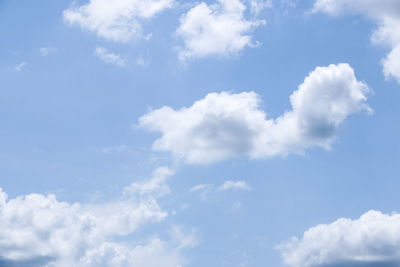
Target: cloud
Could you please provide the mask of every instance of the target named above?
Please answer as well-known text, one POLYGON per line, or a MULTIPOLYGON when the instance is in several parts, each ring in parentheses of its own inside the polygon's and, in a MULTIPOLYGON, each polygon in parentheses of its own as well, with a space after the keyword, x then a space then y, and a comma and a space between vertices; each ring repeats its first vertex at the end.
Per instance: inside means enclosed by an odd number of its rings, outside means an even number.
POLYGON ((255 16, 257 16, 264 10, 268 8, 272 8, 273 6, 273 4, 271 0, 249 0, 250 9, 251 13, 255 16))
POLYGON ((117 65, 121 67, 125 66, 125 61, 121 56, 108 52, 108 50, 104 48, 100 47, 97 47, 95 50, 95 55, 100 58, 104 62, 117 65))
POLYGON ((147 241, 139 240, 129 241, 132 234, 140 227, 146 224, 163 220, 168 214, 160 208, 157 201, 159 197, 165 194, 167 186, 164 181, 173 173, 167 168, 159 168, 153 173, 153 177, 149 180, 141 183, 134 183, 128 187, 136 189, 124 190, 124 195, 119 198, 109 202, 99 204, 59 202, 54 195, 32 194, 9 199, 4 192, 0 190, 0 263, 9 266, 99 266, 165 266, 176 267, 184 263, 180 250, 191 245, 186 241, 182 243, 174 237, 171 242, 154 237, 147 241), (117 241, 118 237, 123 238, 125 242, 117 241))
POLYGON ((209 184, 198 184, 200 185, 196 185, 190 188, 191 193, 192 192, 199 191, 203 191, 203 192, 207 190, 209 190, 210 186, 209 184))
POLYGON ((231 212, 235 214, 240 212, 244 207, 242 202, 240 201, 235 201, 231 206, 231 212))
POLYGON ((149 57, 145 57, 141 55, 139 55, 136 59, 136 65, 140 67, 144 67, 142 68, 149 66, 149 65, 151 61, 149 57))
POLYGON ((101 151, 105 154, 109 154, 115 152, 122 152, 127 150, 127 146, 123 145, 115 145, 117 146, 112 146, 103 148, 101 151))
POLYGON ((22 69, 23 68, 27 65, 27 62, 23 62, 19 63, 19 64, 15 66, 15 71, 20 72, 22 69))
POLYGON ((95 33, 100 37, 117 42, 128 42, 135 38, 146 38, 142 32, 142 23, 152 18, 164 10, 172 6, 174 0, 116 0, 112 1, 98 0, 90 0, 88 3, 80 6, 72 6, 68 9, 64 10, 63 15, 65 21, 71 25, 77 25, 84 29, 95 33))
POLYGON ((282 253, 284 261, 288 266, 299 267, 320 267, 324 266, 337 267, 362 267, 373 266, 392 267, 400 265, 400 214, 395 214, 387 215, 377 211, 371 210, 363 215, 357 220, 342 218, 328 225, 318 225, 307 230, 300 240, 295 238, 278 246, 282 253))
POLYGON ((234 190, 251 190, 251 187, 244 181, 233 181, 229 180, 225 182, 220 186, 218 188, 219 191, 234 190))
POLYGON ((170 192, 170 190, 166 183, 167 179, 175 173, 172 170, 166 167, 161 167, 154 171, 152 179, 139 183, 136 182, 124 188, 123 193, 127 195, 138 195, 142 196, 155 195, 158 197, 164 196, 170 192))
MULTIPOLYGON (((398 45, 394 48, 393 49, 382 62, 383 66, 384 76, 385 74, 386 79, 388 79, 391 77, 395 78, 400 85, 400 41, 398 45)), ((399 26, 400 28, 400 23, 399 26)))
POLYGON ((46 56, 50 54, 55 53, 59 50, 58 49, 51 47, 41 47, 43 48, 39 48, 41 49, 39 50, 42 56, 46 56))
POLYGON ((260 97, 254 92, 246 92, 235 94, 225 92, 208 94, 205 98, 195 102, 192 106, 175 110, 166 106, 149 112, 139 119, 139 126, 149 130, 161 132, 162 136, 153 143, 153 150, 171 152, 176 158, 184 160, 186 163, 205 164, 239 156, 247 156, 253 159, 266 158, 276 156, 284 156, 292 153, 301 154, 309 147, 322 147, 328 149, 335 139, 339 126, 349 115, 363 111, 372 112, 365 102, 370 90, 366 84, 357 80, 351 67, 347 64, 339 64, 326 67, 318 67, 306 77, 304 81, 290 97, 292 109, 275 119, 267 119, 265 112, 260 109, 261 101, 260 97))
POLYGON ((360 14, 365 16, 375 21, 378 26, 375 30, 372 36, 372 41, 377 44, 385 45, 391 47, 392 50, 382 62, 386 79, 393 78, 400 84, 400 69, 399 65, 400 59, 400 2, 397 0, 367 0, 363 1, 357 0, 317 0, 314 5, 312 12, 316 13, 321 12, 334 16, 336 16, 347 13, 360 14))
POLYGON ((202 201, 206 201, 209 195, 218 193, 229 190, 237 191, 240 190, 251 190, 251 187, 244 181, 233 181, 230 180, 226 181, 221 185, 217 187, 211 184, 201 184, 193 186, 188 190, 191 192, 198 192, 201 197, 202 201))
MULTIPOLYGON (((176 31, 177 35, 183 39, 184 47, 180 48, 179 57, 182 61, 216 55, 229 56, 237 53, 241 51, 246 47, 253 47, 259 43, 252 41, 251 33, 253 29, 265 23, 263 20, 248 20, 244 17, 246 6, 238 0, 218 0, 216 4, 211 5, 201 2, 192 8, 180 18, 180 25, 176 31)), ((261 1, 253 1, 252 9, 260 11, 261 6, 261 1)))

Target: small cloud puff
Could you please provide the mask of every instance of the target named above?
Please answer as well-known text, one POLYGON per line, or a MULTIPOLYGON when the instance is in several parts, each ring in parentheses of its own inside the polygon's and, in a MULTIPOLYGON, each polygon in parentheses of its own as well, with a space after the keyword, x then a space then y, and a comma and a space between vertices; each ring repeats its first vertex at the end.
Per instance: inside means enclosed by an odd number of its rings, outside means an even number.
POLYGON ((219 191, 234 190, 251 190, 251 187, 244 181, 233 181, 229 180, 225 182, 220 186, 218 188, 219 191))
POLYGON ((41 49, 39 50, 42 56, 46 56, 53 53, 55 53, 59 50, 57 48, 49 47, 41 47, 43 48, 39 48, 41 49))
POLYGON ((15 71, 20 72, 27 64, 27 62, 22 62, 18 64, 15 66, 15 71))
MULTIPOLYGON (((244 17, 246 6, 239 0, 218 0, 215 4, 209 5, 203 2, 199 3, 180 18, 180 25, 176 31, 177 35, 183 39, 184 45, 180 50, 179 57, 182 61, 216 55, 229 56, 237 53, 241 51, 246 47, 258 46, 258 42, 253 42, 250 34, 254 28, 266 23, 262 20, 248 20, 244 17)), ((268 2, 252 0, 251 3, 251 9, 254 13, 258 13, 263 9, 268 2)))
POLYGON ((118 65, 118 66, 123 67, 125 66, 125 60, 119 55, 113 53, 107 52, 109 51, 105 48, 101 47, 97 47, 95 50, 95 55, 103 61, 107 63, 118 65))

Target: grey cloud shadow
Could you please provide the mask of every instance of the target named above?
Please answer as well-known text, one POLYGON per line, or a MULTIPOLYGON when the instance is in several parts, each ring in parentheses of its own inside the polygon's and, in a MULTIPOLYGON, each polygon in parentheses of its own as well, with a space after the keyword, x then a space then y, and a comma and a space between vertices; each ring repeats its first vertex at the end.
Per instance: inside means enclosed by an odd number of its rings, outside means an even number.
POLYGON ((41 258, 31 259, 33 260, 17 261, 9 260, 2 258, 0 258, 0 267, 42 267, 44 266, 53 260, 52 258, 48 257, 39 257, 41 258))

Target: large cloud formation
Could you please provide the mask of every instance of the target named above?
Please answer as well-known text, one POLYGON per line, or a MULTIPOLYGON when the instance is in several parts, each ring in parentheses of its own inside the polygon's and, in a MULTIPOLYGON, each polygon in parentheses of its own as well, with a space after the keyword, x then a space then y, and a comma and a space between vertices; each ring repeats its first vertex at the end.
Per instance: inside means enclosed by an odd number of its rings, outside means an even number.
POLYGON ((301 240, 295 238, 278 246, 282 253, 284 261, 288 266, 299 267, 320 267, 324 266, 339 267, 365 267, 369 266, 390 267, 400 266, 400 214, 395 214, 387 215, 377 211, 371 210, 363 215, 357 220, 342 218, 328 225, 318 225, 307 230, 301 240))
MULTIPOLYGON (((263 20, 249 20, 245 18, 246 7, 240 0, 219 0, 214 5, 208 5, 203 2, 199 3, 180 18, 180 25, 177 30, 178 36, 182 37, 184 43, 184 47, 180 49, 179 58, 184 61, 190 59, 216 55, 228 56, 242 51, 246 47, 250 47, 258 44, 252 41, 251 32, 255 27, 265 23, 263 20)), ((259 13, 261 9, 267 6, 269 2, 259 1, 252 1, 251 9, 253 13, 259 13)))
POLYGON ((246 92, 235 94, 225 92, 208 94, 205 98, 196 102, 191 106, 175 110, 169 107, 165 107, 152 111, 140 118, 139 125, 150 130, 162 132, 162 137, 153 142, 153 149, 161 151, 170 151, 175 156, 184 160, 188 163, 198 163, 202 164, 218 161, 237 156, 247 156, 254 159, 294 153, 301 154, 308 148, 316 146, 328 148, 334 140, 339 126, 349 115, 365 110, 372 111, 365 102, 370 89, 366 84, 357 80, 353 70, 348 64, 338 64, 325 67, 318 67, 306 77, 304 81, 290 97, 292 110, 275 119, 267 119, 265 112, 260 109, 261 99, 255 92, 246 92))
POLYGON ((187 240, 183 243, 178 240, 173 244, 155 237, 145 242, 138 240, 130 243, 128 237, 144 224, 163 220, 167 216, 167 212, 163 211, 157 203, 157 199, 169 191, 165 181, 173 173, 167 168, 159 168, 153 173, 153 177, 149 180, 141 183, 134 183, 125 188, 123 196, 119 199, 101 204, 87 204, 59 202, 54 195, 32 194, 11 199, 0 189, 0 266, 39 266, 56 267, 82 266, 86 267, 113 266, 123 267, 128 266, 138 267, 147 266, 165 266, 174 267, 182 265, 184 261, 181 255, 181 249, 191 244, 187 240), (115 237, 123 238, 125 242, 115 241, 115 237))
POLYGON ((142 22, 152 18, 164 10, 172 6, 174 0, 115 0, 111 1, 105 0, 90 0, 88 3, 80 6, 73 6, 62 13, 65 21, 72 25, 78 25, 83 29, 95 32, 99 36, 106 39, 118 42, 127 42, 135 38, 144 37, 142 33, 142 22))
POLYGON ((316 0, 313 8, 313 12, 323 12, 333 16, 337 16, 346 13, 351 13, 360 14, 374 20, 378 25, 372 37, 372 41, 375 43, 391 47, 391 52, 382 61, 384 73, 387 79, 391 77, 395 79, 400 83, 400 5, 400 1, 396 0, 316 0))

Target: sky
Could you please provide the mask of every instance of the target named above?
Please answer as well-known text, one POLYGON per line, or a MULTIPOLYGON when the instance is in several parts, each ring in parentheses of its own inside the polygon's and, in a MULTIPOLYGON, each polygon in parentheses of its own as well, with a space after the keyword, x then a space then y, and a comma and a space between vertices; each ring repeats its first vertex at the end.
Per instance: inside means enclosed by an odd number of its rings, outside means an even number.
POLYGON ((396 0, 214 0, 197 1, 177 0, 46 0, 22 1, 0 0, 0 242, 0 266, 155 267, 253 266, 282 267, 333 267, 400 266, 400 216, 399 212, 400 134, 400 2, 396 0))

